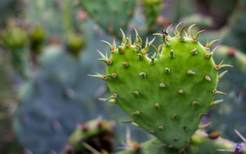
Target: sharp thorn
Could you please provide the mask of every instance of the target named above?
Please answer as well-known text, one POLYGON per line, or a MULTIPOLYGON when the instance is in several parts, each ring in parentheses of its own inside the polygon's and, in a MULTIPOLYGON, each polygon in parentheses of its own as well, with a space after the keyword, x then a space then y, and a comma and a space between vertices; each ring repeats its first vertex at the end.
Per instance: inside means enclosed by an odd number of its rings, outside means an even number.
POLYGON ((246 138, 244 137, 243 136, 239 131, 235 129, 234 132, 241 138, 244 143, 246 143, 246 138))
POLYGON ((218 90, 214 90, 213 93, 216 94, 226 95, 227 94, 223 92, 218 90))
POLYGON ((227 70, 223 71, 223 72, 219 74, 219 79, 223 78, 223 77, 227 72, 228 74, 228 70, 227 70))

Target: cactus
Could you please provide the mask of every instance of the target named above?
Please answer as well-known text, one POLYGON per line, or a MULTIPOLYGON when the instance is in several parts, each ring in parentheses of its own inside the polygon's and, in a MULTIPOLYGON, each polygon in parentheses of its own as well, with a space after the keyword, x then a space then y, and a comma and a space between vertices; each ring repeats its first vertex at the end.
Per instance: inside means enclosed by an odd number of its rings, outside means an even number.
POLYGON ((149 31, 151 31, 156 27, 154 27, 157 21, 157 19, 159 16, 164 6, 163 1, 164 0, 143 0, 143 4, 145 17, 146 23, 149 31))
MULTIPOLYGON (((19 97, 20 102, 14 117, 14 127, 20 142, 31 151, 34 153, 48 153, 52 151, 60 152, 67 140, 67 138, 74 128, 79 122, 88 120, 99 116, 119 121, 125 121, 129 118, 118 107, 110 104, 99 102, 98 100, 105 92, 105 86, 103 82, 99 80, 96 81, 87 75, 97 71, 101 71, 105 68, 90 59, 96 59, 100 57, 94 50, 99 49, 106 50, 106 46, 100 42, 101 40, 106 38, 111 39, 98 29, 94 28, 97 26, 92 22, 87 20, 82 26, 87 30, 83 32, 83 36, 88 42, 85 47, 81 50, 81 54, 75 58, 68 52, 66 47, 61 45, 51 45, 45 47, 39 57, 39 68, 37 73, 25 84, 21 86, 19 97)), ((121 132, 125 130, 126 125, 117 125, 117 130, 120 135, 116 142, 117 146, 124 134, 121 132)), ((134 134, 138 140, 142 140, 146 138, 143 132, 139 133, 138 129, 134 128, 134 134), (141 133, 140 137, 136 136, 141 133)))
POLYGON ((86 123, 81 123, 71 136, 65 149, 65 154, 70 154, 71 152, 76 154, 80 154, 101 153, 112 153, 113 150, 114 126, 113 122, 100 119, 96 119, 94 120, 89 121, 86 123))
POLYGON ((108 0, 92 0, 94 1, 88 0, 80 0, 81 5, 82 7, 95 22, 99 24, 105 31, 115 35, 117 36, 119 31, 119 27, 125 30, 128 28, 128 25, 131 20, 134 13, 135 4, 135 0, 114 0, 116 1, 108 0))
POLYGON ((115 44, 110 45, 111 53, 110 57, 102 54, 101 60, 107 64, 107 71, 105 75, 101 74, 91 75, 97 77, 106 80, 108 86, 113 95, 109 97, 110 102, 116 103, 125 111, 131 115, 132 121, 155 136, 168 146, 180 149, 184 148, 189 145, 189 141, 192 135, 198 127, 201 116, 209 110, 209 108, 220 102, 213 99, 216 94, 222 94, 224 93, 216 89, 219 76, 218 71, 225 67, 230 66, 225 64, 214 64, 210 50, 212 43, 210 43, 205 46, 201 45, 198 41, 199 32, 194 34, 191 30, 193 26, 189 27, 187 33, 183 26, 179 25, 174 30, 175 37, 166 33, 158 34, 162 36, 163 42, 156 50, 155 54, 149 58, 147 55, 150 47, 153 41, 146 41, 145 45, 142 49, 142 40, 136 31, 136 38, 133 44, 130 37, 123 36, 122 42, 117 48, 115 44))
MULTIPOLYGON (((210 139, 206 133, 200 130, 199 129, 192 137, 191 141, 191 145, 187 151, 183 153, 192 154, 222 154, 226 153, 233 152, 236 154, 242 154, 246 153, 246 149, 245 145, 242 145, 242 146, 239 150, 237 149, 240 144, 237 144, 228 140, 224 139, 221 137, 215 140, 210 139)), ((136 146, 136 142, 134 147, 131 145, 127 145, 127 149, 124 151, 119 152, 116 154, 151 154, 149 153, 158 154, 177 154, 177 152, 171 150, 165 146, 162 142, 157 139, 153 139, 149 140, 140 145, 136 146)))

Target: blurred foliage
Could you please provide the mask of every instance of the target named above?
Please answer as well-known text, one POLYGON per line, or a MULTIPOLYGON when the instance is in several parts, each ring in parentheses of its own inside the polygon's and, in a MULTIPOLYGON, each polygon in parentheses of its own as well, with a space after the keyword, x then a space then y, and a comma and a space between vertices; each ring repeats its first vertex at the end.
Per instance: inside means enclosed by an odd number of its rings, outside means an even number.
POLYGON ((10 68, 9 67, 10 63, 7 58, 7 55, 2 51, 4 50, 0 49, 0 124, 1 122, 0 129, 0 137, 1 135, 0 142, 0 153, 7 153, 5 154, 14 153, 21 153, 19 152, 23 150, 21 146, 18 142, 14 131, 12 128, 12 124, 13 108, 15 108, 17 104, 16 100, 15 99, 14 92, 11 85, 11 79, 7 77, 10 72, 10 68))
POLYGON ((15 17, 13 16, 17 16, 17 14, 19 14, 23 7, 22 2, 21 4, 21 0, 1 0, 0 3, 0 26, 2 27, 6 22, 10 16, 15 17))
POLYGON ((217 29, 218 29, 224 26, 228 23, 228 21, 236 8, 238 6, 239 0, 227 0, 226 3, 226 5, 222 5, 225 1, 223 0, 194 0, 196 5, 197 5, 197 11, 205 16, 207 16, 211 17, 213 22, 213 26, 210 28, 217 29))

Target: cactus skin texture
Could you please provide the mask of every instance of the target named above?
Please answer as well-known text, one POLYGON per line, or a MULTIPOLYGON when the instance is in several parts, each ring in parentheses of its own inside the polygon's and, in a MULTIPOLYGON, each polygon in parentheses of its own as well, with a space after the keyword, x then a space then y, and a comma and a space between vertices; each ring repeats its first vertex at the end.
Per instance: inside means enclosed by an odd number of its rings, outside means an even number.
POLYGON ((156 23, 157 19, 160 14, 163 7, 164 7, 163 0, 143 0, 143 2, 145 18, 147 25, 147 26, 150 31, 153 30, 154 27, 156 23))
MULTIPOLYGON (((245 154, 246 150, 245 144, 241 149, 240 148, 241 153, 237 153, 236 150, 236 143, 232 142, 221 137, 215 140, 212 140, 208 138, 206 133, 200 130, 199 130, 192 136, 191 145, 186 151, 182 153, 189 154, 227 154, 231 152, 231 153, 236 154, 245 154)), ((154 138, 147 141, 140 145, 138 149, 134 149, 133 147, 127 147, 126 151, 121 151, 116 154, 177 154, 177 151, 174 151, 168 148, 160 141, 154 138)))
POLYGON ((134 13, 134 9, 136 4, 136 0, 92 0, 94 1, 88 0, 80 0, 81 6, 95 22, 102 27, 105 31, 115 35, 118 36, 119 32, 119 28, 121 28, 124 30, 128 29, 128 25, 131 20, 134 13))
POLYGON ((215 94, 220 92, 216 90, 218 79, 218 71, 223 65, 216 65, 211 57, 212 53, 210 51, 209 44, 205 47, 197 41, 200 32, 194 34, 190 32, 193 26, 189 27, 187 33, 184 27, 178 24, 174 32, 175 36, 168 35, 167 33, 157 34, 162 36, 163 40, 155 54, 157 56, 149 58, 147 54, 153 41, 146 41, 145 47, 142 47, 142 42, 140 36, 136 33, 136 38, 133 44, 130 37, 126 37, 124 32, 122 42, 118 48, 116 45, 110 45, 112 53, 110 57, 102 55, 101 60, 107 64, 107 70, 105 75, 99 74, 92 76, 106 80, 108 86, 113 95, 109 98, 111 102, 118 104, 124 111, 131 115, 132 121, 155 136, 170 147, 181 149, 189 145, 190 139, 192 135, 198 127, 202 115, 208 111, 210 107, 218 102, 213 99, 215 94))
POLYGON ((112 153, 113 149, 113 143, 114 133, 113 128, 114 130, 114 124, 113 122, 100 119, 96 119, 94 120, 88 121, 87 123, 83 123, 79 125, 79 126, 71 136, 69 140, 69 145, 65 147, 65 151, 64 154, 68 154, 72 153, 77 154, 84 154, 99 153, 103 153, 107 154, 108 153, 112 153))

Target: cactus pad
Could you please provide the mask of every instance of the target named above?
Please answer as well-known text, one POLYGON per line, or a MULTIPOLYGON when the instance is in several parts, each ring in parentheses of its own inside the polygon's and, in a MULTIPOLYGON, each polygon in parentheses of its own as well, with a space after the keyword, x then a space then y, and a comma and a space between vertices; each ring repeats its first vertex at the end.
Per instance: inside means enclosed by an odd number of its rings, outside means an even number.
POLYGON ((213 100, 215 94, 223 92, 216 90, 218 79, 218 70, 227 65, 222 64, 216 65, 211 58, 212 54, 209 43, 206 47, 198 42, 199 33, 194 33, 190 31, 191 27, 186 31, 183 26, 177 26, 174 32, 174 37, 164 32, 160 34, 163 38, 163 42, 156 50, 155 54, 150 57, 148 52, 153 42, 146 40, 145 46, 142 48, 142 40, 136 31, 136 38, 133 44, 131 38, 127 37, 123 34, 123 38, 122 42, 118 47, 115 45, 110 45, 112 55, 109 57, 102 55, 101 60, 107 64, 107 71, 105 75, 99 74, 93 76, 106 80, 109 88, 112 93, 112 97, 109 97, 110 101, 117 104, 132 117, 132 121, 149 132, 154 135, 163 142, 170 147, 182 148, 189 144, 190 138, 198 127, 202 115, 208 111, 210 107, 218 102, 213 100))

